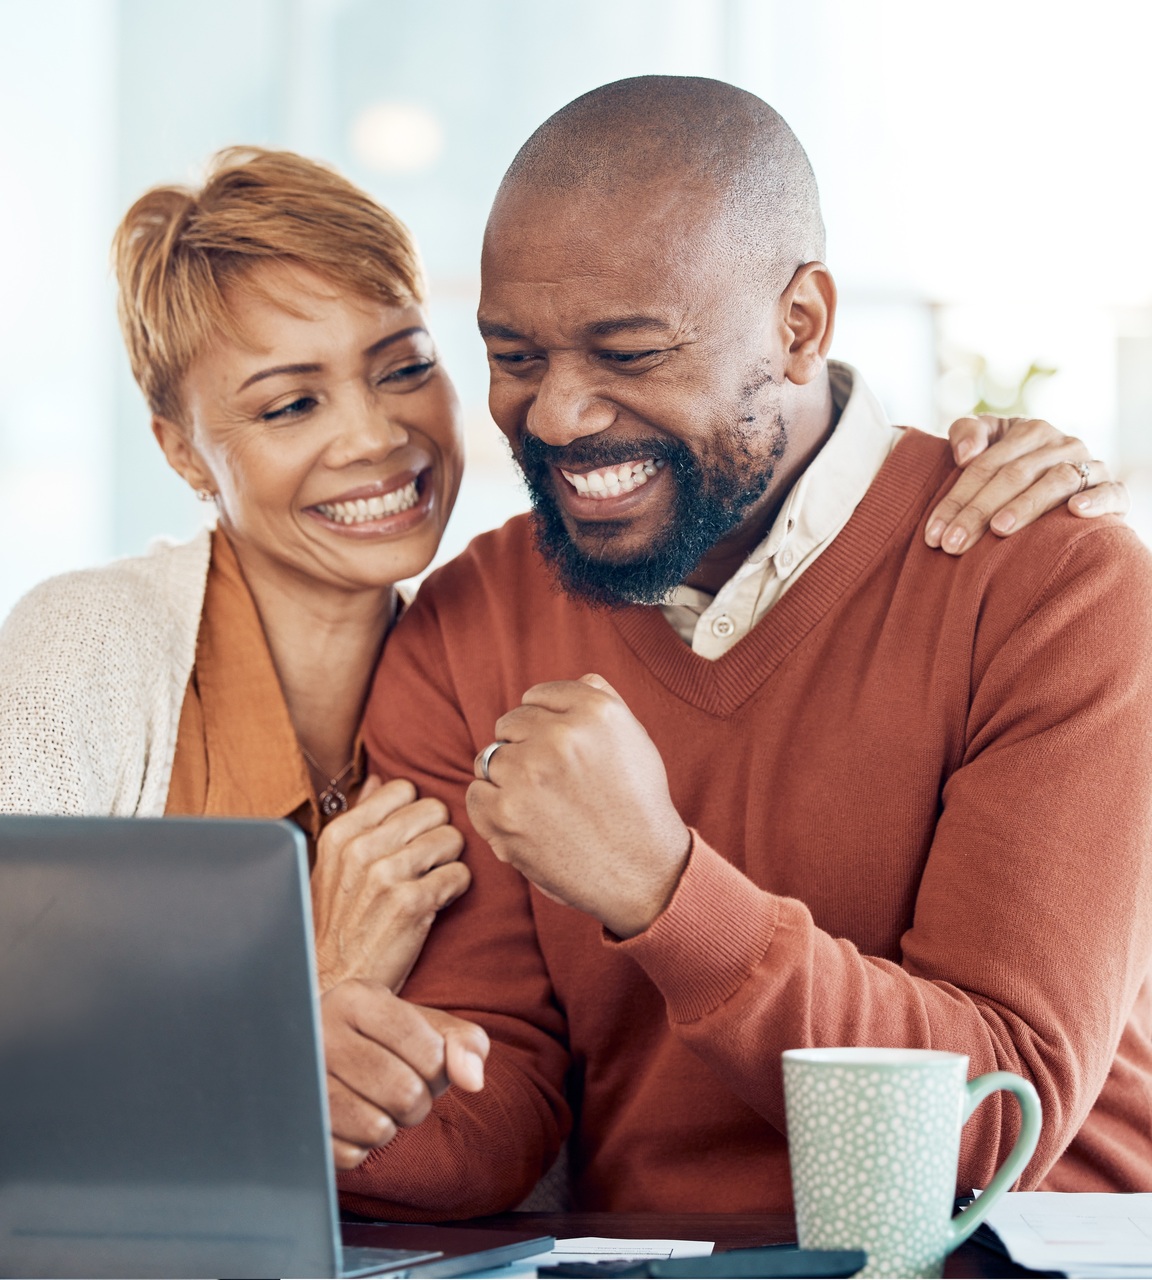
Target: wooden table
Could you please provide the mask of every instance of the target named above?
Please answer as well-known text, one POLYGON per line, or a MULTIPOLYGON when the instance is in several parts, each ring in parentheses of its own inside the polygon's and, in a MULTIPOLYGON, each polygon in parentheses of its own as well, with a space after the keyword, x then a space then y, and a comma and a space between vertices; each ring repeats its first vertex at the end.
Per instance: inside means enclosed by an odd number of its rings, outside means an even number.
MULTIPOLYGON (((791 1213, 740 1214, 594 1213, 552 1213, 514 1212, 469 1221, 468 1226, 521 1230, 531 1234, 564 1237, 600 1236, 614 1238, 669 1238, 715 1240, 717 1250, 745 1248, 795 1241, 795 1222, 791 1213)), ((944 1277, 1019 1277, 1049 1274, 1028 1271, 979 1246, 967 1242, 947 1259, 944 1277)))

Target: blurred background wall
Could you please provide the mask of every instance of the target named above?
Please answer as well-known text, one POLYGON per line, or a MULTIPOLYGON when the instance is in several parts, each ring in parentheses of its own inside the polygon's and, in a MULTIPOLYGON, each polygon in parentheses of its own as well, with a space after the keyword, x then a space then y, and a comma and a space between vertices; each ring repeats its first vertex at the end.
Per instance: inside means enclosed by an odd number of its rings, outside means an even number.
POLYGON ((744 85, 780 108, 810 152, 821 186, 842 307, 833 354, 859 365, 896 419, 938 429, 978 401, 1037 413, 1082 436, 1132 485, 1134 525, 1152 535, 1152 179, 1150 175, 1152 7, 1113 0, 1077 6, 1047 0, 432 0, 0 0, 0 536, 0 617, 21 591, 48 574, 143 550, 155 535, 187 536, 204 517, 197 501, 164 465, 118 342, 106 249, 120 212, 150 184, 195 180, 213 150, 237 142, 289 147, 333 163, 399 213, 417 233, 432 284, 432 322, 467 409, 470 472, 443 554, 526 505, 486 411, 484 351, 474 332, 479 241, 489 201, 515 149, 547 114, 597 83, 644 72, 711 74, 744 85))

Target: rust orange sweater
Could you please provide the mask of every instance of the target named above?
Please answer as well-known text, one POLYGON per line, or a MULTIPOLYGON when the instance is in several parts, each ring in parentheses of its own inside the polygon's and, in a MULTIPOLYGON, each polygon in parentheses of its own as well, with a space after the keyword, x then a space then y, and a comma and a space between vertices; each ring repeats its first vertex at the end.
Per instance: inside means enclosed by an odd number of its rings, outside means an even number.
MULTIPOLYGON (((1058 1189, 1152 1190, 1152 1013, 1146 981, 1152 949, 1152 574, 1147 553, 1126 527, 1054 514, 1009 540, 988 539, 957 561, 925 547, 922 520, 954 478, 944 442, 909 431, 839 537, 745 639, 716 663, 694 656, 653 607, 595 612, 556 593, 523 517, 482 538, 429 581, 390 642, 368 712, 367 743, 379 769, 445 798, 468 839, 474 887, 440 919, 404 995, 481 1021, 494 1040, 486 1090, 476 1098, 449 1092, 427 1120, 340 1181, 347 1207, 385 1217, 449 1217, 508 1208, 527 1192, 572 1126, 576 1201, 582 1208, 744 1211, 783 1209, 791 1203, 779 1053, 803 1045, 909 1045, 968 1053, 973 1074, 1008 1068, 1033 1081, 1045 1105, 1042 1141, 1022 1185, 1058 1189), (609 679, 653 737, 667 765, 673 799, 696 834, 688 866, 670 906, 646 933, 624 944, 605 938, 595 920, 546 900, 494 857, 467 825, 464 802, 474 754, 529 685, 593 670, 609 679)), ((966 1126, 958 1182, 984 1186, 1017 1133, 1015 1103, 995 1094, 966 1126)))

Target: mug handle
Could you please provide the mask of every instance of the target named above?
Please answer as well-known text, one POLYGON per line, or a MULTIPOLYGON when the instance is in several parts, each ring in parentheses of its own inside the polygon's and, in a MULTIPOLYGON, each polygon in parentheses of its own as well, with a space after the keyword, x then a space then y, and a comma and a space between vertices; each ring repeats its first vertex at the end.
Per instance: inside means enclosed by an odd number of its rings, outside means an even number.
POLYGON ((981 1102, 998 1089, 1014 1093, 1019 1102, 1022 1115, 1021 1129, 1013 1149, 981 1195, 968 1207, 951 1220, 951 1250, 966 1240, 987 1215, 993 1206, 1016 1180, 1034 1153, 1041 1133, 1042 1109, 1038 1094, 1030 1082, 1012 1073, 1000 1071, 984 1074, 966 1084, 967 1099, 964 1117, 965 1124, 981 1102))

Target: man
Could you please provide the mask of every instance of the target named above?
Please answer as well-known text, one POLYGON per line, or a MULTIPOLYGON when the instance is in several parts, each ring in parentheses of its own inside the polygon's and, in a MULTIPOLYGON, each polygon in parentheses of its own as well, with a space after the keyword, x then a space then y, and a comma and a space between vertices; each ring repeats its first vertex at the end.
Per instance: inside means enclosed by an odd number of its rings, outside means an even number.
MULTIPOLYGON (((530 138, 505 177, 486 232, 480 321, 492 367, 491 407, 530 483, 536 512, 484 537, 428 582, 389 645, 366 716, 376 768, 442 797, 466 830, 473 888, 441 918, 404 995, 482 1025, 492 1042, 481 1093, 445 1092, 430 1111, 389 1066, 387 1013, 365 1013, 362 1042, 340 1057, 333 1110, 361 1165, 341 1179, 347 1205, 378 1216, 457 1216, 512 1207, 553 1159, 570 1129, 575 1199, 585 1208, 748 1211, 786 1208, 790 1195, 779 1053, 801 1045, 900 1045, 966 1052, 972 1074, 1009 1068, 1033 1081, 1045 1106, 1044 1133, 1024 1184, 1055 1189, 1152 1190, 1152 1012, 1145 984, 1152 944, 1152 572, 1137 538, 1120 524, 1055 517, 954 560, 925 545, 925 522, 956 477, 946 443, 890 426, 854 370, 826 363, 836 306, 813 176, 801 147, 781 118, 754 96, 710 80, 648 77, 607 86, 571 103, 530 138)), ((999 1094, 966 1126, 959 1181, 983 1186, 1014 1141, 1018 1115, 999 1094)))

